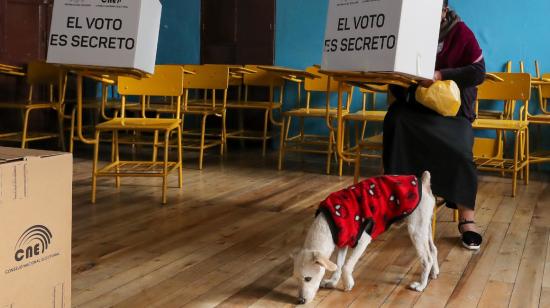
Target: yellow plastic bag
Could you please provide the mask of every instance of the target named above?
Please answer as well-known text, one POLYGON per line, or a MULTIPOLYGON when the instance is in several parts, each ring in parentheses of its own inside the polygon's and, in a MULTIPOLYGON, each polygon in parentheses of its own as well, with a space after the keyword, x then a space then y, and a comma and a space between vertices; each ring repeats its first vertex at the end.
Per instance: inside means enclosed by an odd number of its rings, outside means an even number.
POLYGON ((420 86, 417 89, 415 95, 417 101, 426 107, 431 109, 444 116, 456 116, 461 105, 460 91, 456 83, 451 80, 446 80, 444 81, 437 81, 427 88, 420 86))

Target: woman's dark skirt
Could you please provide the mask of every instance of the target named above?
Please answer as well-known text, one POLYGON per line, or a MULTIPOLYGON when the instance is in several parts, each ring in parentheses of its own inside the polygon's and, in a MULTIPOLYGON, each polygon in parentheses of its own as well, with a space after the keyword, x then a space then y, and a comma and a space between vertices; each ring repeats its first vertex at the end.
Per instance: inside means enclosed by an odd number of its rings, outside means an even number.
POLYGON ((444 117, 415 102, 398 101, 390 106, 384 122, 384 142, 383 160, 385 173, 402 175, 409 174, 420 176, 425 169, 431 173, 433 195, 444 198, 447 202, 447 206, 455 208, 457 203, 469 209, 474 209, 477 190, 477 171, 474 163, 472 150, 474 138, 471 123, 464 117, 444 117))

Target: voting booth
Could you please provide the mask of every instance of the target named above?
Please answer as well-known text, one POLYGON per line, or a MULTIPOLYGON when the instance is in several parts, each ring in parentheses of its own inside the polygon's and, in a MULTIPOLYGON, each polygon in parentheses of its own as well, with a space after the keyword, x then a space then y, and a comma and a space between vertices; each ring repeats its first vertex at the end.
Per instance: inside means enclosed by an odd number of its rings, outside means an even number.
POLYGON ((111 67, 130 68, 153 74, 155 64, 162 6, 158 0, 55 0, 49 39, 47 62, 52 63, 78 65, 87 65, 111 67))
POLYGON ((395 72, 412 77, 433 79, 437 50, 443 0, 369 0, 329 0, 329 6, 325 36, 322 69, 336 71, 395 72))

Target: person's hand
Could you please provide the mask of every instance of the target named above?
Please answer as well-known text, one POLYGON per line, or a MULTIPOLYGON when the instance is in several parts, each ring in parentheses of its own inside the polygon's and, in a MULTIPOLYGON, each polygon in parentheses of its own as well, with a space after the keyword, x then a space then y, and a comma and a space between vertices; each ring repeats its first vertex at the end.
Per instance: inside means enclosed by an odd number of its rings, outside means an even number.
POLYGON ((427 79, 425 80, 421 80, 419 83, 420 86, 427 88, 431 86, 434 82, 434 80, 427 79))
POLYGON ((429 87, 436 81, 442 80, 442 76, 440 71, 435 71, 434 74, 433 80, 428 80, 430 79, 420 81, 419 84, 420 86, 428 88, 429 87))

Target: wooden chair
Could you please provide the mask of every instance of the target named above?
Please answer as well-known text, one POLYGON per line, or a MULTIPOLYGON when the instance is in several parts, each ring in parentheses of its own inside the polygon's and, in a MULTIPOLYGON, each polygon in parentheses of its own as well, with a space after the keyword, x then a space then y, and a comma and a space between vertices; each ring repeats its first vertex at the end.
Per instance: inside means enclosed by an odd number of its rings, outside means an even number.
POLYGON ((199 150, 199 169, 202 170, 203 166, 204 151, 210 148, 220 146, 220 155, 224 155, 226 148, 226 111, 229 82, 229 70, 227 66, 205 65, 184 65, 185 69, 195 73, 196 74, 186 76, 184 83, 185 92, 182 112, 184 116, 194 116, 200 118, 201 122, 200 130, 192 129, 182 131, 185 136, 190 136, 196 138, 186 138, 184 145, 184 149, 199 150), (207 132, 206 127, 206 120, 210 117, 216 117, 221 119, 221 127, 219 131, 207 132), (204 96, 200 96, 190 99, 189 94, 193 89, 199 92, 204 91, 204 96), (222 91, 222 96, 221 100, 217 98, 217 91, 222 91))
MULTIPOLYGON (((306 106, 293 109, 283 113, 283 124, 281 134, 281 143, 279 155, 279 170, 281 170, 286 152, 295 152, 321 154, 327 155, 326 166, 326 173, 330 175, 331 165, 331 159, 332 155, 337 153, 335 146, 335 134, 333 121, 337 116, 337 109, 330 106, 330 94, 338 92, 338 83, 330 79, 329 76, 319 73, 319 66, 313 66, 306 69, 307 72, 320 76, 321 78, 312 79, 306 78, 304 84, 304 89, 306 92, 306 106), (304 124, 306 119, 324 119, 328 129, 328 136, 316 134, 306 134, 304 124), (321 108, 317 107, 310 107, 312 93, 321 93, 325 95, 326 101, 326 106, 321 108), (300 122, 299 131, 295 136, 289 136, 292 118, 298 118, 300 122)), ((353 87, 346 85, 344 91, 347 95, 347 99, 345 109, 345 115, 349 112, 350 105, 352 100, 353 87)), ((340 176, 342 161, 338 160, 340 165, 340 176)))
MULTIPOLYGON (((183 94, 184 75, 182 66, 156 66, 154 75, 140 80, 129 77, 118 77, 118 92, 122 95, 120 116, 96 125, 92 181, 92 203, 96 202, 96 189, 97 177, 116 177, 116 187, 120 187, 120 177, 162 177, 163 181, 162 190, 162 203, 166 205, 167 177, 171 171, 178 170, 179 182, 179 187, 182 188, 182 135, 180 115, 181 98, 183 94), (164 134, 164 158, 163 162, 157 162, 155 155, 152 161, 126 161, 120 160, 119 152, 118 133, 126 130, 155 133, 155 140, 159 132, 164 134), (147 118, 143 117, 135 118, 126 117, 126 100, 129 95, 153 97, 174 97, 176 101, 176 111, 173 119, 147 118), (98 170, 99 139, 102 132, 113 132, 113 149, 112 162, 98 170), (172 134, 176 132, 178 157, 177 161, 169 162, 170 138, 172 134)), ((156 139, 153 144, 156 150, 158 143, 156 139)))
MULTIPOLYGON (((509 116, 513 113, 515 106, 515 101, 505 101, 503 108, 495 110, 496 109, 482 109, 478 110, 477 118, 482 119, 506 119, 504 118, 510 119, 509 116)), ((512 61, 507 61, 505 68, 505 72, 512 73, 512 61)))
POLYGON ((239 118, 239 130, 227 133, 227 139, 252 140, 262 140, 262 156, 266 155, 267 144, 268 140, 272 138, 272 134, 268 134, 269 122, 275 125, 280 125, 274 120, 273 113, 274 110, 281 110, 284 91, 284 79, 272 73, 259 69, 254 65, 246 65, 245 68, 252 71, 257 71, 254 73, 244 74, 243 78, 243 82, 245 90, 244 95, 244 100, 239 99, 238 101, 228 102, 227 107, 230 110, 236 110, 240 112, 244 110, 259 110, 263 111, 264 119, 263 131, 259 132, 255 131, 248 131, 244 129, 243 118, 239 118), (260 87, 269 89, 269 96, 267 100, 263 101, 249 99, 249 92, 252 87, 260 87), (277 101, 275 99, 275 92, 279 93, 277 101))
MULTIPOLYGON (((498 130, 494 131, 498 138, 478 137, 474 137, 474 143, 473 152, 475 157, 495 158, 502 159, 504 154, 504 150, 506 143, 506 136, 505 131, 498 130)), ((477 112, 477 119, 489 119, 512 120, 516 106, 516 100, 508 100, 499 106, 501 106, 501 108, 494 109, 494 107, 490 109, 483 109, 479 108, 477 112)), ((507 61, 505 68, 505 72, 510 73, 512 72, 512 61, 507 61)))
MULTIPOLYGON (((82 127, 87 131, 95 131, 95 125, 101 121, 109 120, 113 118, 107 115, 107 110, 109 109, 114 110, 114 118, 120 112, 121 104, 119 100, 109 100, 109 90, 114 88, 116 85, 116 78, 108 75, 105 75, 101 77, 94 77, 88 76, 87 78, 98 82, 101 86, 101 98, 97 99, 87 99, 83 101, 83 110, 93 113, 93 123, 82 127)), ((79 139, 76 135, 76 111, 77 109, 76 102, 74 102, 70 115, 64 117, 70 121, 70 135, 69 152, 73 153, 74 149, 74 141, 79 139)), ((132 107, 139 104, 125 102, 127 103, 125 107, 127 111, 132 107)))
MULTIPOLYGON (((538 127, 547 125, 546 126, 550 125, 550 110, 548 106, 548 102, 550 99, 550 74, 544 74, 541 78, 543 82, 541 82, 536 86, 538 94, 539 102, 539 108, 540 112, 536 114, 528 114, 528 120, 530 125, 538 125, 538 127)), ((550 160, 550 151, 537 151, 530 154, 530 164, 533 163, 535 164, 549 162, 550 160)), ((540 130, 538 131, 539 141, 541 135, 540 130)), ((541 144, 541 141, 536 143, 541 144)))
POLYGON ((26 76, 26 80, 29 87, 27 100, 23 102, 4 102, 0 103, 0 109, 13 110, 19 110, 22 114, 22 126, 21 131, 0 133, 0 141, 19 142, 21 148, 26 148, 29 142, 57 138, 63 149, 63 112, 65 96, 67 75, 65 71, 56 66, 39 61, 35 61, 28 64, 26 76), (53 111, 57 114, 58 122, 58 133, 46 132, 40 132, 30 131, 30 115, 36 111, 49 111, 53 111), (47 88, 48 93, 48 97, 47 101, 38 101, 33 97, 35 93, 41 86, 47 88))
POLYGON ((531 90, 531 79, 529 74, 521 73, 492 73, 502 79, 502 81, 497 81, 487 80, 478 87, 478 97, 476 103, 476 113, 479 108, 479 102, 488 100, 497 101, 514 101, 522 103, 518 119, 477 119, 473 124, 473 129, 484 130, 494 130, 514 133, 515 139, 513 158, 489 157, 481 157, 473 156, 479 170, 505 172, 512 173, 512 196, 516 196, 517 180, 517 175, 520 171, 524 177, 525 183, 528 184, 529 174, 529 147, 528 120, 527 116, 528 112, 528 106, 531 90))
POLYGON ((384 121, 387 111, 383 110, 376 110, 376 93, 388 93, 388 86, 368 85, 365 84, 360 86, 360 91, 362 94, 362 108, 357 112, 344 115, 344 121, 351 124, 353 121, 355 124, 355 143, 352 147, 348 142, 348 152, 355 152, 356 156, 354 180, 357 183, 360 171, 360 158, 381 158, 380 154, 363 153, 364 148, 370 151, 382 152, 383 144, 382 132, 378 132, 371 136, 365 138, 366 127, 368 122, 375 122, 380 123, 384 121), (372 108, 368 108, 367 103, 368 96, 371 96, 372 108), (361 123, 361 132, 359 129, 359 123, 361 123))

